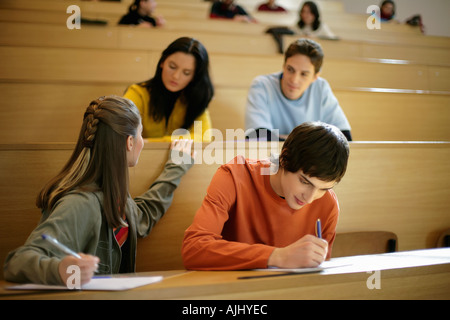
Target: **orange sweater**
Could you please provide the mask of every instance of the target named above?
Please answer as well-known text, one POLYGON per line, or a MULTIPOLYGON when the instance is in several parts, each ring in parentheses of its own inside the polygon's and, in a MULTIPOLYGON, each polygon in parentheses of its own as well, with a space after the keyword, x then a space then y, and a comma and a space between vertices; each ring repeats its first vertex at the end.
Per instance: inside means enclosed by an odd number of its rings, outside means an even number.
POLYGON ((220 167, 214 176, 207 190, 207 194, 191 225, 185 232, 182 250, 184 264, 187 269, 208 270, 232 270, 262 268, 266 268, 268 259, 275 247, 284 247, 296 241, 305 235, 310 234, 315 235, 315 222, 320 217, 322 224, 322 237, 329 242, 328 259, 331 255, 331 248, 334 240, 339 211, 338 202, 334 191, 330 190, 321 198, 298 210, 291 209, 283 198, 279 197, 273 190, 270 184, 270 175, 260 175, 261 168, 269 166, 268 162, 247 160, 239 156, 231 162, 220 167))

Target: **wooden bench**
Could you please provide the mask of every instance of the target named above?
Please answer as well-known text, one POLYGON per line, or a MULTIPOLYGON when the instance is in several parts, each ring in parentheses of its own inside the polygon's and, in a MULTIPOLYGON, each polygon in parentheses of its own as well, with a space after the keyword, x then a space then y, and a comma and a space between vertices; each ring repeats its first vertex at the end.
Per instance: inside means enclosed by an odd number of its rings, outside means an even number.
MULTIPOLYGON (((63 2, 56 4, 51 2, 43 1, 42 6, 36 8, 34 4, 27 4, 27 1, 18 1, 18 3, 11 3, 6 1, 0 7, 5 10, 9 10, 12 14, 4 17, 11 21, 34 21, 50 23, 59 23, 66 20, 69 15, 65 10, 68 5, 78 5, 84 17, 106 20, 111 24, 116 24, 122 15, 128 11, 128 3, 100 3, 80 1, 63 2), (58 15, 66 14, 66 19, 52 19, 58 15), (37 13, 33 16, 29 15, 30 10, 37 13), (20 16, 19 12, 24 11, 24 16, 20 16), (51 18, 45 22, 43 17, 51 18), (23 20, 28 16, 30 20, 23 20)), ((202 2, 188 3, 180 1, 171 3, 165 1, 158 4, 154 14, 164 16, 169 27, 181 20, 187 20, 186 26, 191 27, 191 22, 198 21, 203 23, 197 26, 208 30, 208 21, 218 19, 209 19, 209 15, 211 4, 202 2)), ((345 13, 342 8, 342 4, 337 2, 326 2, 325 6, 320 4, 322 19, 333 29, 339 29, 345 38, 348 31, 354 29, 367 33, 366 21, 369 15, 345 13), (338 7, 332 5, 337 3, 338 7)), ((258 23, 242 27, 242 23, 234 23, 235 27, 230 28, 237 30, 239 25, 241 32, 249 32, 272 25, 284 25, 292 27, 298 22, 299 8, 298 3, 286 13, 269 13, 256 11, 257 4, 252 5, 246 2, 244 6, 251 15, 257 19, 258 23)), ((381 33, 388 37, 394 33, 411 34, 416 35, 420 33, 419 28, 414 28, 402 24, 383 25, 383 29, 376 32, 381 33)))
MULTIPOLYGON (((58 1, 50 0, 41 0, 39 4, 31 0, 4 0, 0 5, 1 8, 17 9, 44 10, 49 11, 64 11, 70 5, 78 5, 81 9, 91 13, 108 13, 123 14, 127 12, 129 5, 134 1, 125 0, 118 3, 114 2, 92 2, 76 0, 62 0, 58 1)), ((202 1, 194 0, 187 1, 179 0, 165 0, 159 2, 155 11, 165 8, 180 8, 186 10, 199 11, 203 10, 209 13, 211 3, 202 1)), ((344 12, 343 4, 335 1, 324 1, 318 0, 317 3, 321 11, 325 14, 334 13, 336 14, 344 12)), ((254 0, 251 1, 247 0, 243 1, 242 0, 235 2, 243 7, 249 12, 255 12, 256 8, 260 1, 254 0)), ((283 1, 283 6, 290 11, 298 12, 300 5, 297 0, 287 1, 281 0, 280 5, 283 1)))
MULTIPOLYGON (((54 11, 58 12, 62 11, 65 12, 67 7, 71 5, 75 5, 79 6, 82 12, 85 11, 88 13, 105 13, 121 15, 125 14, 128 10, 129 5, 134 1, 106 2, 72 0, 42 0, 38 3, 32 0, 5 0, 0 4, 0 8, 32 10, 41 11, 54 11)), ((188 10, 189 8, 196 11, 203 10, 207 10, 211 4, 198 1, 165 1, 167 0, 159 2, 157 7, 168 7, 170 8, 181 7, 188 10)))
MULTIPOLYGON (((373 42, 383 42, 391 44, 401 43, 412 44, 420 46, 444 46, 448 48, 450 44, 446 37, 431 37, 418 34, 418 29, 403 25, 383 25, 382 30, 367 30, 366 21, 368 16, 344 13, 330 6, 330 2, 326 2, 324 9, 332 8, 324 11, 323 16, 331 27, 340 38, 350 40, 359 40, 373 42)), ((18 10, 35 11, 42 14, 42 18, 32 16, 30 21, 43 21, 47 18, 46 23, 60 22, 63 18, 56 18, 56 14, 65 13, 68 5, 75 4, 79 5, 84 17, 95 19, 107 20, 111 25, 115 25, 121 16, 127 12, 128 4, 112 3, 101 3, 81 1, 62 1, 58 3, 51 1, 43 1, 38 4, 25 0, 13 1, 5 0, 0 6, 3 10, 18 10)), ((208 19, 209 4, 205 3, 187 4, 182 2, 178 3, 164 3, 158 4, 157 13, 164 15, 168 21, 168 28, 177 28, 180 23, 184 26, 183 30, 189 29, 189 20, 193 22, 193 27, 199 30, 220 30, 220 28, 211 28, 209 24, 212 19, 208 19), (180 20, 187 20, 186 24, 180 20), (194 22, 199 21, 204 23, 194 22)), ((275 25, 287 25, 292 26, 297 22, 298 10, 289 12, 288 16, 264 13, 252 12, 261 22, 257 25, 244 25, 240 23, 233 23, 225 32, 230 32, 250 33, 254 31, 260 33, 260 29, 275 25)), ((11 21, 15 18, 9 14, 5 19, 11 21)), ((19 17, 19 22, 25 19, 19 17)), ((24 16, 30 15, 26 11, 24 16)), ((211 24, 211 26, 218 26, 218 24, 211 24)))
POLYGON ((356 140, 405 141, 417 140, 422 141, 450 141, 450 129, 445 119, 450 119, 450 95, 436 95, 400 92, 383 92, 335 90, 334 92, 352 127, 352 133, 356 140))
MULTIPOLYGON (((447 123, 450 118, 450 95, 426 94, 402 92, 381 92, 346 90, 333 90, 350 123, 354 140, 367 141, 450 141, 450 128, 447 123)), ((210 105, 210 113, 214 127, 225 133, 227 129, 245 128, 245 111, 248 89, 217 88, 215 97, 210 105)))
MULTIPOLYGON (((203 25, 201 21, 192 22, 189 26, 181 28, 186 21, 179 21, 180 25, 156 30, 152 30, 129 27, 113 27, 83 26, 81 30, 68 30, 64 24, 55 25, 40 23, 29 23, 5 22, 0 19, 0 44, 8 46, 38 46, 77 48, 133 49, 156 51, 161 52, 172 41, 178 37, 186 35, 194 36, 203 41, 210 54, 219 53, 248 54, 254 56, 267 55, 271 56, 278 55, 277 46, 271 36, 260 30, 257 37, 242 30, 239 34, 231 31, 237 24, 229 21, 209 21, 207 30, 196 29, 194 25, 203 25)), ((447 47, 426 47, 413 44, 387 44, 362 41, 341 40, 337 41, 316 39, 322 46, 327 60, 331 58, 362 59, 389 59, 391 63, 417 63, 430 66, 450 66, 450 58, 447 47)), ((292 42, 296 40, 299 36, 285 36, 284 41, 285 49, 292 42)), ((0 9, 0 16, 11 14, 0 9)), ((50 19, 45 15, 43 19, 50 19)))
MULTIPOLYGON (((414 90, 445 91, 449 91, 450 75, 450 68, 444 67, 429 67, 425 65, 415 64, 397 64, 383 63, 383 61, 358 61, 346 59, 325 59, 320 75, 327 79, 333 89, 343 89, 363 87, 364 88, 389 88, 414 90)), ((241 86, 247 88, 255 76, 281 70, 282 62, 278 57, 271 58, 267 57, 263 57, 216 55, 212 55, 211 60, 214 79, 217 85, 236 87, 241 86)))
MULTIPOLYGON (((174 27, 167 28, 160 30, 145 30, 129 27, 103 27, 85 26, 80 30, 68 30, 63 23, 59 26, 40 23, 28 23, 6 22, 0 20, 0 44, 8 46, 38 46, 78 48, 133 49, 156 51, 161 52, 174 38, 185 35, 192 35, 202 40, 210 53, 225 53, 274 56, 278 54, 276 44, 272 37, 261 31, 258 37, 245 34, 234 34, 229 31, 231 26, 237 25, 228 21, 212 21, 207 31, 196 30, 190 26, 181 31, 174 27)), ((355 41, 345 40, 337 41, 316 39, 322 46, 325 53, 326 60, 330 58, 360 59, 385 59, 392 63, 410 63, 437 66, 450 66, 450 60, 447 47, 427 47, 414 45, 386 44, 363 41, 355 41)), ((283 40, 285 48, 299 36, 288 36, 283 40)), ((10 14, 2 9, 0 14, 10 14)), ((198 20, 195 24, 201 24, 198 20)))
MULTIPOLYGON (((259 22, 244 25, 231 20, 217 19, 209 19, 209 9, 199 8, 182 4, 176 7, 164 3, 157 7, 155 14, 163 16, 166 21, 164 29, 183 29, 224 33, 243 34, 262 34, 269 26, 285 26, 295 30, 298 19, 298 12, 277 13, 255 12, 250 13, 259 22)), ((67 20, 71 15, 64 10, 26 9, 0 8, 0 21, 6 21, 28 23, 41 23, 59 25, 65 26, 67 20)), ((338 30, 345 37, 347 30, 357 29, 364 33, 370 32, 370 30, 366 30, 366 21, 368 16, 352 14, 331 12, 323 17, 332 30, 338 30)), ((111 26, 117 25, 122 15, 126 13, 128 9, 123 10, 123 13, 111 13, 107 11, 93 11, 88 8, 83 8, 85 4, 81 3, 80 8, 83 18, 94 20, 101 20, 108 23, 111 26)), ((378 30, 377 33, 382 33, 387 37, 398 34, 417 35, 421 34, 419 28, 415 28, 405 25, 383 25, 382 31, 378 30)))
MULTIPOLYGON (((350 143, 351 153, 347 175, 335 189, 340 203, 341 212, 337 232, 374 231, 383 230, 393 232, 398 236, 398 250, 402 251, 434 247, 441 233, 450 227, 450 200, 447 195, 450 188, 450 181, 445 173, 450 171, 450 143, 350 143)), ((0 184, 0 260, 4 261, 7 252, 21 245, 39 221, 40 213, 34 204, 36 195, 45 182, 57 173, 65 163, 72 152, 73 144, 34 144, 18 145, 0 145, 0 174, 2 178, 0 184)), ((207 186, 219 165, 228 159, 224 157, 216 157, 216 163, 208 164, 203 161, 192 168, 182 180, 179 187, 175 192, 173 204, 167 213, 155 227, 150 236, 138 242, 137 266, 139 271, 178 269, 183 268, 180 251, 184 231, 190 224, 205 195, 207 186)), ((144 192, 161 171, 168 153, 168 143, 148 143, 144 146, 138 166, 130 169, 130 192, 133 197, 144 192)), ((240 153, 250 156, 266 157, 268 150, 279 150, 280 144, 266 146, 245 145, 244 149, 238 146, 230 156, 240 153)), ((216 142, 215 145, 204 145, 210 149, 222 150, 222 144, 216 142)), ((197 144, 198 155, 202 160, 202 146, 197 144)))
MULTIPOLYGON (((195 30, 166 28, 160 29, 148 29, 125 26, 84 26, 79 30, 70 30, 64 25, 57 26, 49 24, 8 22, 0 22, 0 44, 11 46, 39 46, 81 48, 111 48, 147 50, 162 52, 171 42, 180 37, 185 36, 195 37, 203 43, 210 53, 244 54, 257 55, 277 55, 277 46, 270 34, 262 34, 257 37, 253 34, 236 34, 221 32, 208 32, 195 30)), ((230 21, 216 21, 217 29, 230 25, 230 21)))
MULTIPOLYGON (((0 92, 5 93, 0 103, 0 109, 4 110, 0 119, 0 140, 11 143, 46 142, 76 142, 82 114, 91 100, 102 95, 123 95, 128 84, 70 83, 56 83, 52 82, 42 83, 27 82, 5 83, 0 82, 0 92)), ((384 140, 389 141, 450 141, 450 129, 447 123, 450 116, 450 95, 408 93, 335 90, 334 92, 352 127, 352 133, 355 140, 370 141, 384 140)), ((209 106, 213 127, 219 130, 225 135, 227 129, 245 128, 245 110, 248 88, 230 88, 218 87, 209 106)))
POLYGON ((118 84, 131 83, 147 79, 153 74, 156 63, 149 52, 134 50, 118 50, 59 48, 15 47, 0 47, 0 55, 2 72, 1 79, 12 82, 16 81, 55 82, 81 82, 114 83, 118 84))
MULTIPOLYGON (((41 47, 0 47, 0 66, 3 72, 0 76, 0 80, 15 81, 66 81, 71 82, 96 81, 104 83, 131 83, 146 80, 153 75, 160 53, 143 50, 120 50, 53 48, 41 47)), ((435 67, 417 64, 393 64, 380 61, 359 61, 343 59, 327 59, 324 63, 321 75, 328 80, 333 89, 338 90, 361 87, 366 88, 385 88, 445 92, 449 91, 448 84, 450 80, 450 67, 435 67)), ((224 54, 210 54, 211 64, 211 74, 215 85, 219 87, 235 87, 248 88, 255 76, 281 70, 282 62, 279 56, 264 56, 230 55, 224 54)))
POLYGON ((75 142, 78 136, 83 114, 89 102, 98 97, 106 95, 117 95, 122 96, 126 88, 127 84, 74 83, 57 83, 51 82, 33 83, 7 83, 1 82, 0 91, 5 97, 0 103, 2 114, 0 118, 0 138, 11 143, 18 142, 75 142))
MULTIPOLYGON (((36 117, 24 117, 21 124, 9 120, 17 117, 13 111, 6 113, 2 120, 5 129, 23 126, 32 128, 19 137, 13 130, 3 130, 7 137, 13 136, 22 142, 35 141, 47 141, 53 130, 46 124, 45 117, 63 120, 72 117, 70 113, 59 118, 57 112, 40 113, 38 109, 29 109, 30 101, 36 104, 52 105, 54 110, 59 109, 58 97, 67 97, 65 85, 79 95, 72 94, 69 110, 76 110, 88 100, 100 95, 117 94, 121 95, 128 85, 151 77, 160 54, 158 50, 150 50, 149 41, 136 41, 145 34, 130 28, 89 28, 82 33, 70 32, 65 28, 53 28, 45 25, 15 24, 13 29, 8 23, 4 29, 0 22, 0 31, 6 37, 0 37, 0 42, 6 45, 18 38, 23 47, 0 47, 2 72, 1 79, 4 96, 15 98, 10 104, 6 98, 2 102, 6 109, 12 103, 17 103, 16 96, 11 96, 9 91, 13 86, 24 105, 19 106, 36 117), (37 87, 27 86, 22 93, 17 82, 35 83, 37 87), (32 39, 22 35, 36 34, 32 39), (38 36, 42 31, 47 37, 38 36), (80 94, 83 98, 75 102, 80 94), (54 84, 55 90, 48 89, 54 84), (42 94, 49 98, 42 99, 42 94)), ((353 126, 355 136, 362 140, 448 140, 448 129, 444 122, 447 118, 449 67, 400 61, 400 64, 380 63, 376 60, 342 59, 350 53, 370 56, 371 47, 381 56, 381 50, 367 44, 355 44, 347 47, 344 42, 322 42, 326 53, 331 52, 339 58, 326 58, 322 74, 330 83, 335 92, 380 89, 387 91, 391 89, 404 89, 400 92, 426 93, 415 100, 415 95, 389 94, 375 94, 375 100, 367 99, 365 94, 346 95, 341 103, 353 126), (381 130, 373 130, 373 124, 386 123, 381 130), (440 93, 436 98, 428 93, 440 93), (407 127, 396 125, 404 122, 407 127)), ((221 48, 216 48, 217 52, 210 54, 213 80, 217 89, 217 95, 211 106, 213 117, 217 119, 217 128, 223 131, 228 128, 243 127, 246 91, 255 76, 280 70, 283 58, 279 55, 236 55, 220 54, 221 48)), ((163 49, 171 39, 158 39, 154 41, 163 49)), ((73 136, 62 134, 56 141, 74 141, 73 136)), ((54 128, 64 127, 65 121, 57 121, 54 128)), ((424 50, 415 52, 425 54, 424 50)))

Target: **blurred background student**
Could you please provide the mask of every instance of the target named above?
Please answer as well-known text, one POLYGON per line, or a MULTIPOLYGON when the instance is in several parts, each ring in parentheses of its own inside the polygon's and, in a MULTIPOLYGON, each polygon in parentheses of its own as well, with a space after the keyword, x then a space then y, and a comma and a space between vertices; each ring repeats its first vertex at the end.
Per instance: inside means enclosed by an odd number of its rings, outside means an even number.
POLYGON ((121 25, 135 25, 141 27, 148 27, 148 28, 164 26, 166 22, 164 18, 160 16, 153 17, 152 15, 157 5, 156 0, 136 0, 130 5, 128 13, 123 16, 120 20, 118 24, 121 25))
POLYGON ((217 0, 212 4, 210 14, 210 18, 217 19, 231 19, 236 21, 249 22, 258 22, 242 7, 234 3, 234 0, 217 0))
POLYGON ((380 6, 380 18, 382 22, 395 21, 393 20, 395 16, 396 7, 394 2, 390 0, 386 0, 382 2, 380 6))
POLYGON ((330 29, 327 24, 321 21, 320 16, 319 10, 317 6, 314 2, 310 1, 306 1, 301 8, 299 12, 299 20, 296 27, 296 33, 298 33, 302 36, 323 38, 330 39, 337 39, 336 35, 330 29))
MULTIPOLYGON (((396 5, 394 1, 390 0, 384 0, 380 5, 380 18, 381 22, 386 23, 402 23, 396 19, 396 5)), ((407 24, 414 27, 419 27, 422 33, 425 33, 425 27, 422 20, 422 16, 419 14, 414 14, 414 15, 406 19, 405 22, 407 24)))
POLYGON ((257 9, 258 11, 273 12, 286 12, 287 10, 283 7, 276 4, 276 0, 268 0, 268 1, 259 5, 257 9))
POLYGON ((181 129, 188 130, 191 138, 197 141, 211 141, 211 119, 207 108, 214 94, 214 88, 209 73, 209 57, 206 49, 198 40, 188 37, 181 37, 171 43, 162 53, 160 60, 158 61, 154 77, 146 81, 131 85, 123 95, 135 103, 141 114, 143 126, 143 137, 169 141, 174 130, 181 129), (198 126, 194 129, 194 120, 198 126))

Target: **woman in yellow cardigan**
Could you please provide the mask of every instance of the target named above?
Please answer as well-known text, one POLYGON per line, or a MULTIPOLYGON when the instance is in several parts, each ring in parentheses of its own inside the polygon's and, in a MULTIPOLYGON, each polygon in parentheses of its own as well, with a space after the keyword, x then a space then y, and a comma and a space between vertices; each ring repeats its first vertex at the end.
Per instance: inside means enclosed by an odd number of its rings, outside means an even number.
POLYGON ((195 141, 211 141, 211 121, 207 107, 214 94, 214 88, 209 75, 209 58, 205 47, 198 41, 192 38, 183 37, 174 41, 164 50, 158 63, 154 77, 144 82, 131 85, 123 96, 133 101, 140 111, 143 125, 143 138, 160 141, 171 140, 172 133, 175 139, 183 135, 195 141))

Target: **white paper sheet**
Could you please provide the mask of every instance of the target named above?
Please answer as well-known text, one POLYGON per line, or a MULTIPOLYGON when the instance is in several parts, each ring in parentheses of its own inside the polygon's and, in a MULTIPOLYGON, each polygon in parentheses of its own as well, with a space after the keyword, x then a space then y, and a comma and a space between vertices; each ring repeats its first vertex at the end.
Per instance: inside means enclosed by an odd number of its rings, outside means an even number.
POLYGON ((441 248, 437 249, 430 249, 398 252, 381 254, 352 256, 336 258, 324 262, 319 267, 315 268, 283 269, 279 268, 257 269, 255 271, 270 271, 279 272, 302 273, 321 272, 325 274, 351 273, 354 272, 367 272, 377 270, 395 269, 400 268, 415 267, 440 264, 446 264, 450 263, 450 248, 441 248))
POLYGON ((450 248, 441 248, 437 249, 430 249, 398 252, 382 254, 353 256, 336 258, 330 260, 339 263, 343 263, 347 262, 350 266, 339 268, 328 269, 323 272, 329 274, 360 272, 369 272, 377 270, 397 269, 402 268, 416 267, 450 263, 450 248))
POLYGON ((324 261, 319 267, 313 268, 277 268, 259 269, 255 269, 255 271, 265 271, 282 272, 303 273, 308 273, 319 272, 327 269, 341 267, 350 265, 349 264, 349 262, 343 261, 335 261, 332 260, 328 261, 324 261))
MULTIPOLYGON (((126 290, 142 286, 158 282, 164 278, 161 276, 153 276, 151 277, 102 277, 92 278, 90 282, 81 286, 81 290, 115 291, 126 290)), ((7 289, 18 290, 71 290, 64 286, 47 285, 37 284, 21 284, 8 287, 7 289)))

